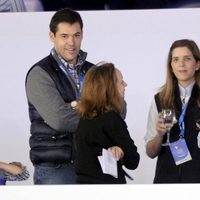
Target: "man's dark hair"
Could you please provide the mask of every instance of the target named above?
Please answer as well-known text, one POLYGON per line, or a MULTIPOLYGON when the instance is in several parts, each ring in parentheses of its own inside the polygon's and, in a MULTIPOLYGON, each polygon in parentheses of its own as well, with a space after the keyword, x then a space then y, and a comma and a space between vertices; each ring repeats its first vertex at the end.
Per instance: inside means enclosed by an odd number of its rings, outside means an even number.
POLYGON ((51 32, 55 33, 53 34, 55 35, 57 31, 57 27, 59 23, 65 22, 66 23, 73 24, 77 22, 80 24, 81 30, 83 29, 83 22, 81 17, 79 13, 71 9, 67 8, 63 9, 62 9, 56 12, 53 16, 50 23, 49 27, 51 32))

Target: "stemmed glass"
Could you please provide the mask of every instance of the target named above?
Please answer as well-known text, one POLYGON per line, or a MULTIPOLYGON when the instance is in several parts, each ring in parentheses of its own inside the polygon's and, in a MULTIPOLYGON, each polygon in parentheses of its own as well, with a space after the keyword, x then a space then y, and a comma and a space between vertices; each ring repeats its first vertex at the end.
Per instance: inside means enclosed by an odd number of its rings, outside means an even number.
MULTIPOLYGON (((164 120, 164 124, 172 124, 172 127, 176 122, 177 124, 176 114, 175 116, 175 111, 172 109, 162 109, 162 116, 164 120)), ((163 143, 162 146, 169 146, 170 142, 170 129, 168 129, 166 135, 167 133, 167 138, 166 143, 163 143)))

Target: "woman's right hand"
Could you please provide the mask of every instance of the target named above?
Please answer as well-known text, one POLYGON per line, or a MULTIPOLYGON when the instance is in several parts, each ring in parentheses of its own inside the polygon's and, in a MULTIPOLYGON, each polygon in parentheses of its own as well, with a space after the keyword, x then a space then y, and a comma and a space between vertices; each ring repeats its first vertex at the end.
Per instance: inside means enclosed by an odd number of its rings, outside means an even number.
POLYGON ((156 126, 156 131, 157 129, 158 136, 163 137, 167 132, 168 131, 172 128, 173 124, 168 123, 166 124, 165 125, 164 120, 161 112, 160 114, 159 112, 156 126))

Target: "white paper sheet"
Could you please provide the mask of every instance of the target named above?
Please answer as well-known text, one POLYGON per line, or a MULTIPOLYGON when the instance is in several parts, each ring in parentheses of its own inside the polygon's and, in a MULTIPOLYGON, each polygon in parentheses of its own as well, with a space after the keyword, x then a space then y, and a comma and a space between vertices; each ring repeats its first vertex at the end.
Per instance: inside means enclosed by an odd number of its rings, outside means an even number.
POLYGON ((105 149, 103 149, 102 152, 102 156, 98 156, 98 159, 100 163, 103 173, 112 175, 113 177, 118 178, 117 167, 117 162, 115 158, 113 157, 112 153, 108 151, 105 149))

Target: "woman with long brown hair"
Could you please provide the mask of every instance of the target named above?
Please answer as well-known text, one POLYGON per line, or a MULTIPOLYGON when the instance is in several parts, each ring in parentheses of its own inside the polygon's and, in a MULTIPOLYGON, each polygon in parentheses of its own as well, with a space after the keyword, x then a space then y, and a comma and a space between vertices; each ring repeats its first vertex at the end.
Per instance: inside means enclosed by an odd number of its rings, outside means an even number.
POLYGON ((139 161, 139 155, 137 152, 137 148, 131 138, 127 129, 127 126, 120 114, 124 108, 124 98, 125 88, 127 85, 124 81, 121 72, 111 63, 105 63, 100 65, 92 67, 87 73, 84 79, 82 91, 78 108, 81 117, 76 134, 77 148, 77 158, 76 171, 78 176, 77 181, 78 183, 87 184, 121 184, 126 183, 125 176, 125 172, 122 168, 123 165, 129 169, 133 169, 137 168, 139 161), (117 161, 117 177, 103 173, 98 157, 102 154, 103 148, 109 151, 117 161))
POLYGON ((200 127, 200 101, 200 52, 196 43, 193 40, 184 39, 173 42, 168 55, 167 66, 167 71, 166 82, 156 95, 150 109, 148 118, 147 131, 145 138, 146 144, 146 152, 149 157, 152 158, 158 157, 155 176, 154 183, 193 183, 200 182, 200 133, 199 135, 200 127), (170 114, 175 113, 174 117, 170 114), (172 120, 175 118, 176 116, 176 120, 172 120))

